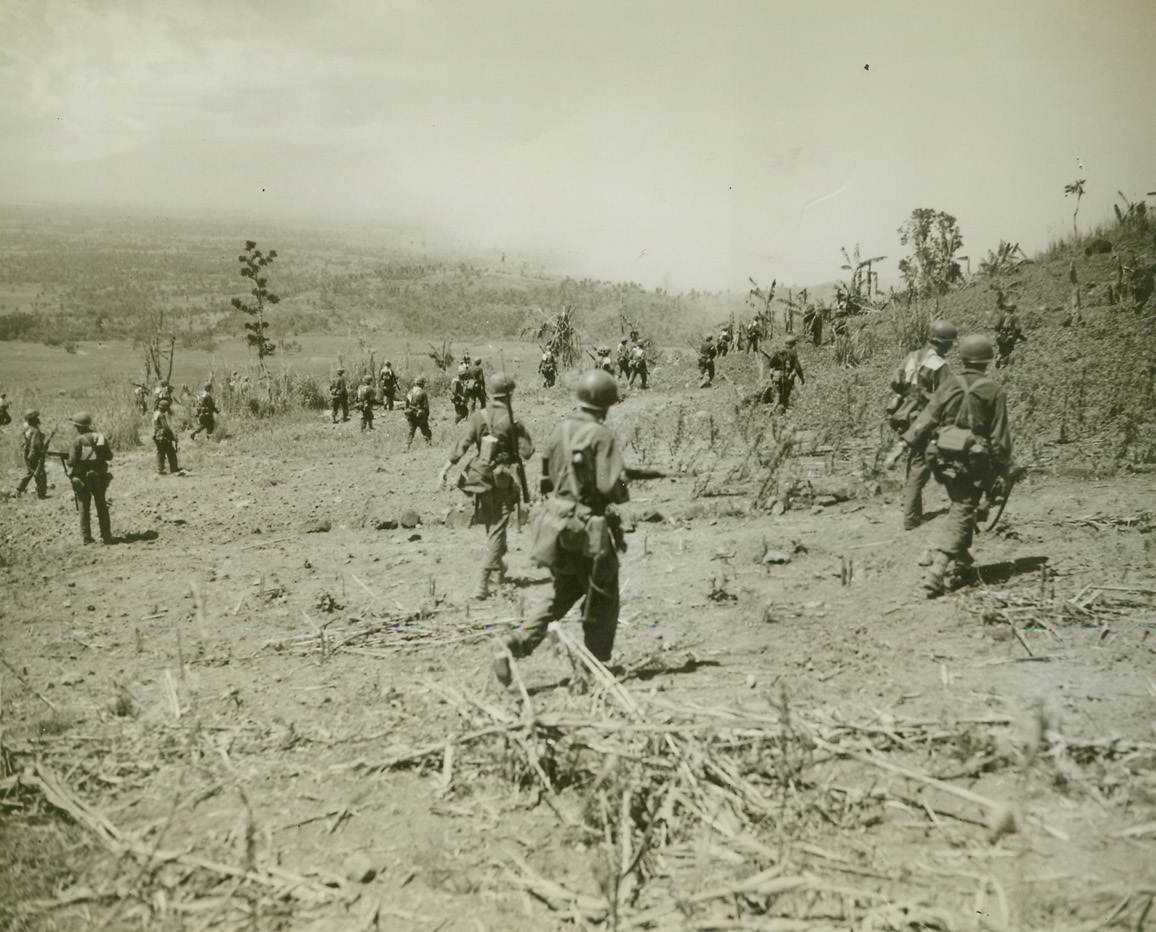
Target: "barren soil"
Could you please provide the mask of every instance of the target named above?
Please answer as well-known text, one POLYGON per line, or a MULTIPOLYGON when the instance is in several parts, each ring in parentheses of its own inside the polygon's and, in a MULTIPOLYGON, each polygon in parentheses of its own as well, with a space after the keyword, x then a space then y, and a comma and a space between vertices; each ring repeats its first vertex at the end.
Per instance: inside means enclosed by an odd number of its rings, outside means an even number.
MULTIPOLYGON (((183 477, 156 476, 151 449, 117 454, 110 494, 116 546, 82 547, 65 478, 52 463, 53 497, 0 500, 3 767, 0 797, 0 923, 15 929, 198 928, 521 930, 564 928, 825 929, 1141 928, 1156 886, 1156 625, 1152 475, 1090 482, 1035 472, 1016 491, 1000 528, 977 538, 978 582, 931 603, 917 596, 918 556, 939 531, 934 517, 915 533, 901 533, 894 477, 877 487, 852 481, 849 465, 820 453, 799 466, 823 481, 847 478, 855 497, 823 506, 798 495, 782 515, 749 512, 750 484, 718 483, 704 496, 693 472, 633 485, 616 664, 634 716, 612 690, 579 686, 572 656, 555 640, 518 667, 526 691, 499 688, 490 671, 495 639, 549 591, 548 575, 527 561, 527 533, 511 534, 511 584, 485 603, 470 602, 484 542, 460 493, 433 487, 454 433, 444 401, 434 411, 435 444, 404 451, 401 412, 381 413, 374 434, 312 416, 252 429, 236 423, 225 441, 182 440, 183 477), (747 754, 744 773, 717 777, 719 807, 697 823, 680 809, 684 834, 664 848, 655 837, 634 896, 608 915, 607 839, 583 829, 600 803, 598 773, 629 722, 744 736, 765 727, 778 741, 747 754), (556 723, 611 722, 601 746, 554 768, 550 788, 524 763, 526 743, 548 755, 549 736, 514 739, 502 726, 532 717, 556 723), (765 871, 803 880, 782 889, 741 882, 765 871), (387 527, 412 508, 422 519, 416 528, 387 527), (978 803, 927 782, 932 777, 977 795, 978 803), (661 904, 678 904, 651 922, 637 916, 661 904)), ((611 415, 611 425, 656 423, 678 405, 694 413, 716 403, 713 393, 678 386, 631 394, 611 415)), ((570 401, 564 388, 518 392, 519 412, 540 444, 570 401)), ((933 485, 926 511, 947 507, 933 485)), ((573 616, 561 628, 581 639, 573 616)))

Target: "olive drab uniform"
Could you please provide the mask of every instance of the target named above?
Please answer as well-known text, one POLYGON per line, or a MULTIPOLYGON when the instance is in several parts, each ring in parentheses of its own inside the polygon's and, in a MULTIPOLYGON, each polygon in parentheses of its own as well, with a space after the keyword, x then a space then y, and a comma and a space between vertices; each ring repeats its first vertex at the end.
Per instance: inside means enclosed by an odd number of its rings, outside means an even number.
POLYGON ((91 508, 95 506, 101 540, 107 545, 113 542, 106 492, 112 477, 107 465, 112 459, 112 453, 103 435, 88 428, 77 428, 83 430, 74 441, 68 462, 68 470, 79 508, 82 537, 85 544, 94 542, 91 530, 91 508))
POLYGON ((597 366, 610 374, 614 374, 614 365, 610 348, 605 347, 599 349, 597 353, 597 366))
POLYGON ((422 385, 415 384, 406 395, 404 403, 404 411, 408 426, 407 443, 407 450, 412 444, 415 432, 420 430, 427 443, 432 444, 432 435, 428 422, 430 412, 428 395, 422 385))
MULTIPOLYGON (((896 433, 903 435, 927 405, 931 397, 950 371, 945 361, 934 345, 928 345, 907 355, 896 371, 890 386, 894 394, 887 410, 889 423, 896 433)), ((922 491, 931 475, 931 467, 922 448, 911 447, 908 451, 908 458, 903 496, 903 524, 905 530, 912 530, 922 523, 922 491)))
POLYGON ((459 423, 469 416, 469 397, 471 393, 470 386, 469 368, 463 362, 459 367, 457 376, 450 382, 450 395, 455 414, 455 423, 459 423))
POLYGON ((382 397, 382 404, 384 409, 390 411, 394 410, 398 383, 398 377, 390 365, 386 364, 380 371, 379 380, 379 385, 382 397))
POLYGON ((631 372, 631 349, 626 340, 624 338, 617 347, 616 356, 616 362, 618 373, 618 377, 625 379, 629 377, 631 372))
POLYGON ((484 525, 487 533, 487 555, 482 567, 483 582, 478 595, 483 598, 488 594, 489 573, 497 573, 499 583, 505 582, 508 529, 510 519, 522 497, 522 490, 516 470, 517 464, 530 458, 534 452, 532 440, 524 425, 512 418, 510 407, 506 399, 495 396, 486 407, 470 414, 464 430, 451 453, 448 463, 457 464, 473 449, 474 455, 458 480, 458 486, 474 499, 474 514, 471 523, 484 525))
POLYGON ((1024 342, 1026 338, 1020 327, 1018 317, 1013 310, 1002 310, 996 324, 996 339, 997 354, 994 364, 996 368, 1006 367, 1009 363, 1012 353, 1019 342, 1024 342))
POLYGON ((329 390, 331 409, 331 417, 332 423, 337 423, 339 410, 341 413, 341 419, 344 423, 349 420, 348 410, 349 406, 349 396, 347 384, 343 373, 339 373, 330 381, 329 390))
POLYGON ((702 343, 698 352, 697 362, 700 374, 700 388, 708 387, 712 384, 715 374, 715 359, 717 352, 712 337, 707 337, 702 343))
POLYGON ((648 388, 648 366, 644 347, 640 344, 636 344, 631 351, 631 358, 629 386, 633 387, 636 378, 641 378, 640 386, 643 390, 648 388))
POLYGON ((170 421, 169 406, 165 406, 153 413, 153 437, 156 450, 157 474, 165 474, 167 464, 170 472, 175 475, 179 470, 177 458, 177 438, 170 421))
POLYGON ((47 449, 47 442, 36 418, 32 420, 26 420, 22 438, 22 450, 26 473, 16 487, 17 494, 23 494, 30 482, 34 484, 38 498, 47 498, 47 478, 45 464, 47 449))
POLYGON ((970 549, 976 525, 976 514, 982 495, 1006 470, 1011 460, 1012 444, 1008 423, 1006 391, 983 372, 965 361, 962 374, 944 378, 924 409, 902 438, 910 447, 923 447, 936 479, 944 486, 951 504, 924 586, 930 596, 943 592, 943 578, 953 560, 957 568, 971 562, 970 549))
POLYGON ((470 371, 470 385, 469 398, 471 410, 484 407, 488 399, 485 376, 481 360, 474 361, 470 371))
POLYGON ((794 345, 787 345, 770 353, 760 350, 768 360, 768 365, 771 372, 771 381, 778 408, 784 412, 789 406, 796 376, 802 384, 806 382, 794 345))
POLYGON ((762 329, 759 321, 756 319, 750 321, 746 326, 746 351, 749 353, 757 353, 759 349, 759 343, 762 338, 762 329))
POLYGON ((563 517, 566 526, 555 534, 536 534, 535 559, 552 569, 553 593, 505 643, 515 658, 528 656, 545 638, 549 624, 562 618, 577 601, 584 598, 583 625, 585 646, 601 662, 609 662, 614 647, 619 611, 618 551, 624 548, 620 523, 610 506, 629 500, 626 472, 615 433, 590 412, 581 411, 564 419, 554 430, 543 453, 544 480, 553 491, 541 505, 540 517, 563 517))
POLYGON ((543 353, 538 369, 543 378, 543 387, 548 388, 552 387, 555 383, 557 376, 557 365, 553 352, 547 351, 543 353))
POLYGON ((195 439, 199 433, 204 432, 211 438, 215 430, 215 416, 219 412, 210 390, 204 389, 199 396, 196 403, 195 412, 198 422, 198 426, 190 435, 195 439))
POLYGON ((356 406, 360 416, 360 431, 373 430, 373 423, 374 415, 373 408, 376 401, 373 387, 370 381, 371 376, 367 376, 364 382, 358 386, 356 393, 356 406))

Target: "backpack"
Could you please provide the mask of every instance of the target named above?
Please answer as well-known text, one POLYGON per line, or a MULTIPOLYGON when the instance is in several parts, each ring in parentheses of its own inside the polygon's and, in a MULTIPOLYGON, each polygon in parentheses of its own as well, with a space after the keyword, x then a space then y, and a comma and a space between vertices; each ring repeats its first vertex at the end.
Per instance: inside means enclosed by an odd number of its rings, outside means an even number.
POLYGON ((990 470, 991 458, 986 438, 975 433, 971 425, 970 399, 976 386, 991 380, 981 377, 969 386, 962 376, 955 377, 963 389, 963 395, 953 423, 940 426, 928 446, 927 458, 937 474, 953 478, 982 474, 990 470), (966 426, 961 423, 966 412, 968 422, 966 426))

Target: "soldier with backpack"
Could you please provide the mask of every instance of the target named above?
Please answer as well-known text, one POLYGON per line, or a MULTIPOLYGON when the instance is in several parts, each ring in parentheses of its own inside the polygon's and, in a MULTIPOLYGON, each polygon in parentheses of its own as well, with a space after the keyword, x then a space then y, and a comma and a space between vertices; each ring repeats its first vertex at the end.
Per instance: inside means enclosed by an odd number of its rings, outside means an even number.
POLYGON ((457 375, 450 381, 450 398, 455 414, 455 424, 459 423, 468 417, 470 413, 469 406, 469 369, 466 361, 459 365, 457 375))
POLYGON ((405 397, 404 406, 404 412, 408 423, 407 450, 411 447, 415 432, 420 430, 428 445, 432 445, 432 435, 428 422, 430 412, 428 395, 425 389, 426 381, 424 377, 418 377, 405 397))
POLYGON ((112 459, 112 452, 104 436, 93 429, 93 420, 90 414, 81 411, 72 417, 71 422, 78 432, 67 461, 67 471, 78 502, 83 543, 88 544, 94 543, 91 528, 91 507, 95 505, 101 539, 104 544, 113 544, 106 492, 112 477, 107 465, 112 459))
POLYGON ((1000 306, 996 324, 996 344, 998 352, 995 361, 995 368, 1002 368, 1008 365, 1012 354, 1017 344, 1026 341, 1026 337, 1021 329, 1015 304, 1000 306))
POLYGON ((797 337, 792 334, 786 336, 783 346, 772 353, 768 353, 764 350, 759 350, 767 359, 771 375, 773 391, 780 411, 785 411, 789 406, 796 376, 801 384, 805 384, 805 377, 796 351, 797 337))
POLYGON ((212 383, 205 383, 202 393, 198 397, 196 404, 195 412, 198 422, 198 427, 192 432, 191 436, 194 440, 200 432, 204 432, 211 438, 215 429, 215 415, 219 412, 212 395, 212 383))
POLYGON ((348 408, 349 397, 344 368, 338 368, 336 375, 331 381, 329 387, 329 392, 331 407, 331 423, 337 423, 339 409, 341 413, 341 420, 346 423, 349 419, 348 408))
POLYGON ((522 463, 534 454, 533 443, 524 425, 513 417, 511 399, 515 386, 514 378, 500 372, 491 383, 491 401, 487 406, 472 413, 439 476, 439 486, 444 485, 451 467, 461 461, 471 449, 474 453, 459 478, 458 487, 474 498, 473 524, 482 524, 486 528, 488 545, 475 598, 483 600, 490 596, 490 579, 495 573, 499 587, 505 582, 508 526, 512 514, 528 489, 524 487, 525 475, 522 463))
POLYGON ((959 349, 963 364, 963 374, 945 378, 884 464, 890 469, 904 448, 923 448, 936 480, 944 486, 951 503, 941 536, 934 549, 922 585, 929 599, 943 594, 949 569, 960 570, 973 563, 969 550, 976 526, 976 517, 984 491, 990 490, 1009 470, 1013 445, 1008 424, 1006 391, 985 374, 996 353, 992 341, 984 335, 970 335, 960 340, 959 349))
POLYGON ((394 371, 390 362, 386 360, 379 374, 379 382, 381 394, 381 402, 384 409, 390 411, 394 410, 396 396, 399 383, 398 377, 394 371))
POLYGON ((37 410, 33 409, 26 412, 24 416, 24 430, 22 436, 22 450, 26 473, 16 488, 17 495, 23 494, 30 482, 34 482, 37 497, 41 499, 47 498, 47 477, 45 468, 48 446, 48 442, 40 428, 40 416, 37 410))
POLYGON ((373 408, 376 401, 373 385, 373 377, 366 373, 357 389, 355 403, 360 415, 360 431, 373 430, 373 423, 374 415, 373 408))
POLYGON ((583 374, 576 388, 580 411, 563 419, 554 431, 543 452, 542 492, 546 496, 535 520, 533 559, 552 570, 553 593, 522 626, 505 638, 502 652, 494 662, 495 675, 504 686, 513 680, 508 657, 522 658, 531 654, 545 638, 549 624, 562 618, 577 601, 584 598, 583 623, 585 647, 601 662, 608 663, 612 655, 619 615, 618 553, 625 549, 620 522, 610 506, 628 501, 627 474, 615 433, 604 423, 610 407, 618 401, 617 383, 612 375, 599 369, 583 374))
POLYGON ((177 456, 177 441, 176 434, 171 424, 171 407, 169 402, 161 400, 153 416, 153 437, 156 450, 157 470, 159 474, 164 475, 167 462, 170 473, 176 475, 179 471, 177 456))
MULTIPOLYGON (((896 371, 890 386, 894 394, 887 408, 888 421, 893 430, 901 437, 927 405, 931 397, 950 371, 944 358, 955 342, 957 330, 951 323, 941 320, 931 321, 927 345, 908 354, 896 371)), ((912 531, 922 523, 922 491, 931 475, 931 468, 922 449, 911 448, 908 452, 906 479, 903 495, 903 528, 912 531)))
POLYGON ((538 372, 542 375, 544 388, 549 388, 554 385, 557 377, 557 363, 553 352, 548 349, 543 352, 539 365, 538 372))

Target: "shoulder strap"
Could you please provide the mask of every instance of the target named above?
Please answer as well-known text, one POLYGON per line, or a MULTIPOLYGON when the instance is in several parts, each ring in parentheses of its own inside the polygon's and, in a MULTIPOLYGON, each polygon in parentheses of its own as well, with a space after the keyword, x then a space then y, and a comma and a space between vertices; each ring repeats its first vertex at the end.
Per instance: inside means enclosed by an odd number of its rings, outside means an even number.
POLYGON ((966 408, 969 422, 967 427, 972 428, 971 419, 971 414, 969 405, 972 393, 976 387, 992 380, 982 376, 969 385, 962 375, 956 375, 957 381, 963 389, 963 395, 955 420, 955 426, 963 426, 961 420, 966 408))

